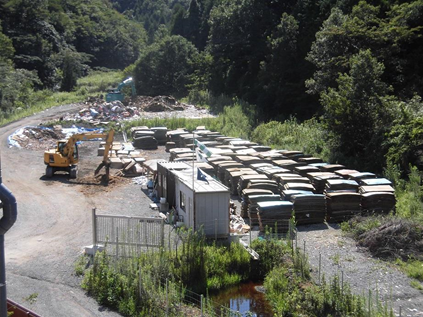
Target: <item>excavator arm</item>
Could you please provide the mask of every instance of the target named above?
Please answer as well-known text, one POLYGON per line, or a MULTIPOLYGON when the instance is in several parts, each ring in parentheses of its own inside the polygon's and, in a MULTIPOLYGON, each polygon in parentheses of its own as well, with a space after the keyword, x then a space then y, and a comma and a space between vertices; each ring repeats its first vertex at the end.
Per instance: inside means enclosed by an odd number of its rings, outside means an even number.
POLYGON ((76 178, 78 156, 76 144, 79 141, 83 141, 93 139, 106 139, 106 144, 102 162, 96 170, 96 175, 104 165, 106 168, 106 178, 108 181, 108 174, 110 165, 108 156, 113 144, 114 134, 114 130, 110 130, 108 133, 94 132, 83 133, 72 135, 67 141, 59 141, 56 149, 47 151, 45 152, 44 157, 45 164, 47 165, 46 172, 46 177, 52 177, 55 171, 66 171, 70 173, 71 178, 76 178))

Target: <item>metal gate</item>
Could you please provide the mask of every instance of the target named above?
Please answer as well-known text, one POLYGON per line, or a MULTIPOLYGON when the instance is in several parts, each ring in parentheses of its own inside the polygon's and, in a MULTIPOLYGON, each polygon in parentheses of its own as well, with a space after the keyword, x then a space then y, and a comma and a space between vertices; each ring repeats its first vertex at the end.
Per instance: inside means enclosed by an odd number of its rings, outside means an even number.
POLYGON ((164 220, 157 218, 146 218, 126 216, 110 215, 98 215, 94 207, 93 212, 93 244, 96 245, 100 244, 120 246, 139 247, 164 247, 164 220))

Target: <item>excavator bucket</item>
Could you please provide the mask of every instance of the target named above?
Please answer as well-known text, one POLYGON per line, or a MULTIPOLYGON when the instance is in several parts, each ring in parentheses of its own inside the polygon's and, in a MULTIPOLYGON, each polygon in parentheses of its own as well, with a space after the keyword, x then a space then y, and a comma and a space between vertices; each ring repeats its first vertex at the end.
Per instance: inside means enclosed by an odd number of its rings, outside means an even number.
POLYGON ((98 175, 103 167, 104 167, 106 172, 103 176, 102 174, 102 179, 107 185, 109 181, 110 165, 110 163, 108 163, 102 162, 96 169, 94 174, 96 175, 94 176, 98 176, 98 175))

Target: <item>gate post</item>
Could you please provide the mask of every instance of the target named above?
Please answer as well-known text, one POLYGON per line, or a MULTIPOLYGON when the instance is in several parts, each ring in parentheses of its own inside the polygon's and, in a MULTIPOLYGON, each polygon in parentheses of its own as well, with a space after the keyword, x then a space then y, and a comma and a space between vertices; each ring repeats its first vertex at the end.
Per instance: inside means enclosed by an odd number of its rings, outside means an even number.
POLYGON ((162 218, 161 223, 161 247, 164 248, 164 221, 162 218))
POLYGON ((97 244, 97 224, 96 213, 96 209, 95 206, 92 210, 92 221, 93 239, 93 245, 94 249, 96 248, 97 244))

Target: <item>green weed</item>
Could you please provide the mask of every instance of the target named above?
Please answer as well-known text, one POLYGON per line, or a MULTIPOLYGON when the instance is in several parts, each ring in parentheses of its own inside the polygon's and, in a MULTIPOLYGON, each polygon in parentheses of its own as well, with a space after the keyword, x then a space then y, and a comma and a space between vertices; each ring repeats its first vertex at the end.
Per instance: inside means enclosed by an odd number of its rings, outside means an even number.
POLYGON ((335 255, 331 256, 331 258, 333 262, 334 265, 340 265, 340 256, 337 252, 335 255))
POLYGON ((410 286, 411 286, 416 289, 423 292, 423 286, 419 281, 413 280, 410 282, 410 286))
POLYGON ((76 261, 74 265, 75 273, 76 276, 83 276, 85 270, 87 265, 87 258, 83 255, 81 255, 76 261))
POLYGON ((423 282, 423 261, 415 260, 411 259, 407 261, 406 262, 399 259, 394 262, 411 278, 413 278, 423 282))
POLYGON ((29 296, 25 298, 23 299, 31 304, 33 304, 37 301, 38 297, 39 294, 37 293, 33 293, 29 295, 29 296))

